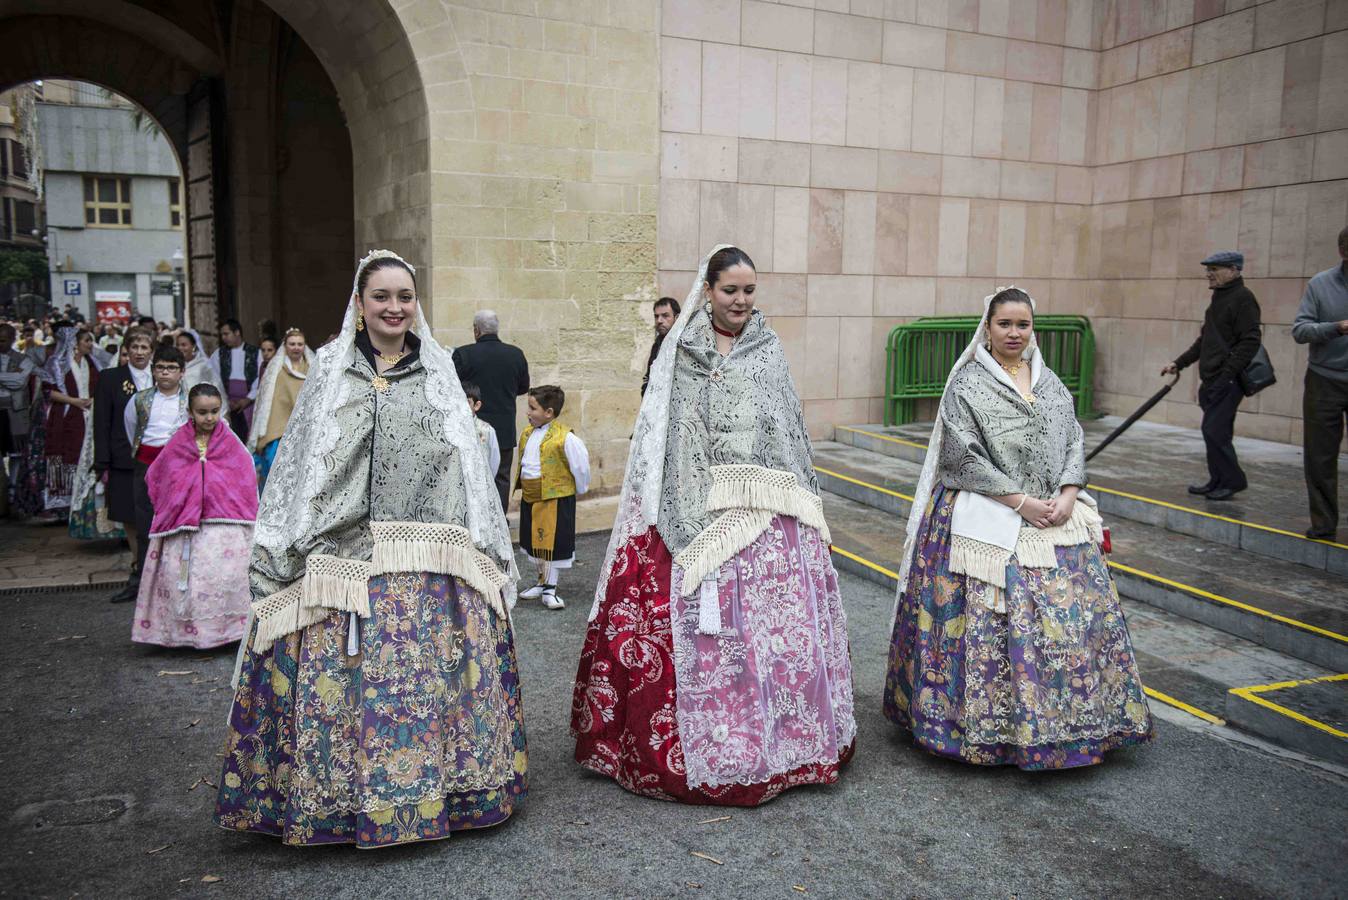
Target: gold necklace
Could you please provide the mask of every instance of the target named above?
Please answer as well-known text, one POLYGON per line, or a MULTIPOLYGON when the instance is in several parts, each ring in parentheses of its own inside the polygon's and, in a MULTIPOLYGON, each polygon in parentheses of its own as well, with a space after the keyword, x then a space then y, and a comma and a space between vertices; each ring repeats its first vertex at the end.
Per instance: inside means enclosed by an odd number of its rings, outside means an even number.
MULTIPOLYGON (((998 364, 1014 379, 1025 365, 1023 360, 1017 364, 1009 366, 1000 362, 999 359, 998 364)), ((1032 391, 1030 392, 1022 392, 1021 395, 1026 402, 1032 405, 1036 402, 1036 398, 1032 391)), ((1018 393, 1020 388, 1017 388, 1018 393)))
POLYGON ((406 356, 406 351, 399 351, 398 353, 394 354, 377 353, 378 358, 385 362, 388 366, 394 366, 406 356))

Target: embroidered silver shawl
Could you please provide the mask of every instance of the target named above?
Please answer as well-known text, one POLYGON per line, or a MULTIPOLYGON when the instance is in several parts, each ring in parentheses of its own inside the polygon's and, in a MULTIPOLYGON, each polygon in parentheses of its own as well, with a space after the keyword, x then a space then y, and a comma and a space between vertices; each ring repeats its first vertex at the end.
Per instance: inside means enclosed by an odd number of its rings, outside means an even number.
POLYGON ((716 518, 705 509, 712 484, 710 466, 748 464, 794 474, 800 485, 817 494, 818 485, 803 416, 780 342, 756 309, 726 358, 717 351, 710 316, 703 306, 694 313, 677 343, 658 523, 660 534, 671 554, 676 556, 716 518))
MULTIPOLYGON (((316 551, 358 560, 370 559, 369 521, 394 520, 447 523, 467 528, 477 549, 496 562, 511 580, 504 593, 507 605, 513 605, 516 570, 507 526, 478 441, 475 426, 449 353, 435 341, 418 303, 413 330, 420 340, 419 362, 405 373, 389 374, 390 391, 378 399, 385 408, 376 416, 368 362, 355 350, 356 293, 354 280, 340 336, 317 351, 275 459, 259 508, 251 570, 254 598, 268 596, 304 574, 304 557, 316 551), (370 440, 379 441, 374 471, 369 468, 370 440)), ((382 249, 362 258, 356 277, 373 259, 398 256, 382 249)))
POLYGON ((982 365, 966 365, 955 374, 939 408, 944 428, 939 457, 940 481, 948 488, 992 496, 1025 493, 1044 500, 1054 497, 1063 485, 1085 485, 1084 435, 1075 415, 1075 400, 1057 376, 1046 366, 1034 389, 1035 403, 1031 404, 982 365))

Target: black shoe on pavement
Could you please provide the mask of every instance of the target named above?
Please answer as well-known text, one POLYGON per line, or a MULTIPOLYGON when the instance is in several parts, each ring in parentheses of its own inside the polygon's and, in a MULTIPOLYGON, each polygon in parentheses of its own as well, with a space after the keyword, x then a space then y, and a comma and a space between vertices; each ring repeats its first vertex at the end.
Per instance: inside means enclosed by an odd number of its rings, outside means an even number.
POLYGON ((1317 531, 1312 529, 1305 532, 1305 537, 1314 540, 1321 540, 1334 541, 1337 536, 1337 532, 1332 530, 1328 531, 1317 531))
POLYGON ((1232 499, 1237 492, 1229 488, 1218 488, 1208 492, 1204 495, 1207 500, 1214 501, 1227 501, 1232 499))
POLYGON ((1215 486, 1211 481, 1203 485, 1190 485, 1188 488, 1188 493, 1195 495, 1204 495, 1208 494, 1214 490, 1215 486))
POLYGON ((128 585, 110 597, 109 602, 114 604, 134 601, 138 593, 138 585, 129 583, 128 585))

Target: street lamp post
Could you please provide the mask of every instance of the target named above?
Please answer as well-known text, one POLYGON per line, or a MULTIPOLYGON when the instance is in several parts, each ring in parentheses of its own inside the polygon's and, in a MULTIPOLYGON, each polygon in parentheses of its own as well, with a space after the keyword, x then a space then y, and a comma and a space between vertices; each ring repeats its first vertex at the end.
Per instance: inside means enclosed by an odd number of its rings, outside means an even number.
POLYGON ((172 264, 174 276, 173 288, 174 302, 174 319, 190 328, 191 324, 187 319, 187 307, 184 296, 184 266, 185 258, 181 248, 176 248, 172 257, 172 264))

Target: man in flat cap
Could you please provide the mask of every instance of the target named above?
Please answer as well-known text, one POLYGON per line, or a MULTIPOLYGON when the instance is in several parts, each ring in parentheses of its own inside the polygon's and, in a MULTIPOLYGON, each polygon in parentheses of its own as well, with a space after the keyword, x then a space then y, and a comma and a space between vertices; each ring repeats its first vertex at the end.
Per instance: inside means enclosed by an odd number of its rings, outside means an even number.
POLYGON ((1254 294, 1244 285, 1242 275, 1244 256, 1238 251, 1218 251, 1202 261, 1212 295, 1198 339, 1172 363, 1163 368, 1162 374, 1174 374, 1195 362, 1199 363, 1200 385, 1198 397, 1203 414, 1201 429, 1205 443, 1209 478, 1205 484, 1189 486, 1189 492, 1214 501, 1226 501, 1248 486, 1246 477, 1238 462, 1233 442, 1235 416, 1244 394, 1238 378, 1254 357, 1261 343, 1260 309, 1254 294))

